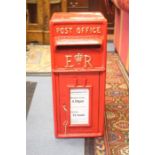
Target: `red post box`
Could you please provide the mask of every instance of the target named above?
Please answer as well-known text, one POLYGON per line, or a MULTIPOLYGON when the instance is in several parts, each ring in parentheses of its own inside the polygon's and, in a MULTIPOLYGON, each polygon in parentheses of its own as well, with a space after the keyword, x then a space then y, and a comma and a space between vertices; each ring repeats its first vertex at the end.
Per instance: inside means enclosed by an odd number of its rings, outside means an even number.
POLYGON ((105 103, 105 89, 106 67, 106 50, 107 28, 107 21, 101 13, 94 12, 90 13, 55 13, 52 17, 50 23, 50 35, 51 53, 52 75, 54 116, 55 136, 60 138, 61 137, 94 137, 103 135, 104 131, 104 117, 105 113, 104 109, 105 103))

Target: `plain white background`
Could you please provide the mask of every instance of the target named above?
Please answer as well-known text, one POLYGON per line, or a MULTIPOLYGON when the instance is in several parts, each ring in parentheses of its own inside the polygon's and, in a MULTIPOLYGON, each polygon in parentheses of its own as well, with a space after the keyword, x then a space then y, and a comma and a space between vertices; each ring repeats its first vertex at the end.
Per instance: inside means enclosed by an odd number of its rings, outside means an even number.
MULTIPOLYGON (((13 154, 18 155, 22 155, 26 154, 26 82, 26 49, 25 45, 26 41, 26 1, 22 0, 6 1, 2 0, 0 7, 0 78, 0 147, 1 145, 0 154, 5 155, 13 154)), ((129 89, 130 121, 129 123, 130 129, 129 151, 130 155, 154 155, 155 124, 154 126, 155 118, 155 76, 154 72, 155 68, 155 38, 154 40, 155 32, 155 2, 152 0, 130 0, 130 35, 129 48, 130 56, 129 55, 130 62, 129 89)))

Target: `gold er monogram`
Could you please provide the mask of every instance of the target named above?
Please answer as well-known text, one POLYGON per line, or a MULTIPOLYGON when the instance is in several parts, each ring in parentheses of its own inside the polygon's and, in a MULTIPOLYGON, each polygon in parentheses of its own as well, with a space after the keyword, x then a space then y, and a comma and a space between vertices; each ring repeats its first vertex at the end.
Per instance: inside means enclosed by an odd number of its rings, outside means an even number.
POLYGON ((78 62, 78 64, 82 62, 84 62, 84 66, 82 67, 92 67, 93 65, 92 66, 91 61, 92 59, 90 55, 84 55, 80 53, 77 53, 77 54, 73 56, 71 55, 65 55, 66 59, 66 63, 65 67, 67 68, 71 68, 75 66, 76 65, 72 63, 75 61, 77 65, 78 62))

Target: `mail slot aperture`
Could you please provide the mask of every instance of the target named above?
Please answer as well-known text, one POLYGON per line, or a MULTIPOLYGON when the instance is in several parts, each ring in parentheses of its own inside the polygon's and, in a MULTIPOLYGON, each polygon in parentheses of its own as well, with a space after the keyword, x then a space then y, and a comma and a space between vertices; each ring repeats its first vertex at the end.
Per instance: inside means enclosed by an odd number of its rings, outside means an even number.
POLYGON ((56 46, 87 46, 85 45, 90 46, 96 46, 94 45, 98 46, 101 46, 102 44, 103 38, 94 38, 96 39, 90 38, 82 37, 80 41, 78 38, 71 37, 73 38, 63 38, 65 39, 61 38, 57 38, 55 42, 56 46))

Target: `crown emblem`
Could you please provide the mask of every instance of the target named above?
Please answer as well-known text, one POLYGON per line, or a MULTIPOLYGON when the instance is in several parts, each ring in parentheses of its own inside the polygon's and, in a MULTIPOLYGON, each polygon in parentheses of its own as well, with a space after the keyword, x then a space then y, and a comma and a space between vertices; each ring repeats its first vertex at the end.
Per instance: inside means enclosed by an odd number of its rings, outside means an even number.
POLYGON ((76 62, 79 63, 81 62, 83 58, 83 54, 77 53, 74 57, 76 62))

